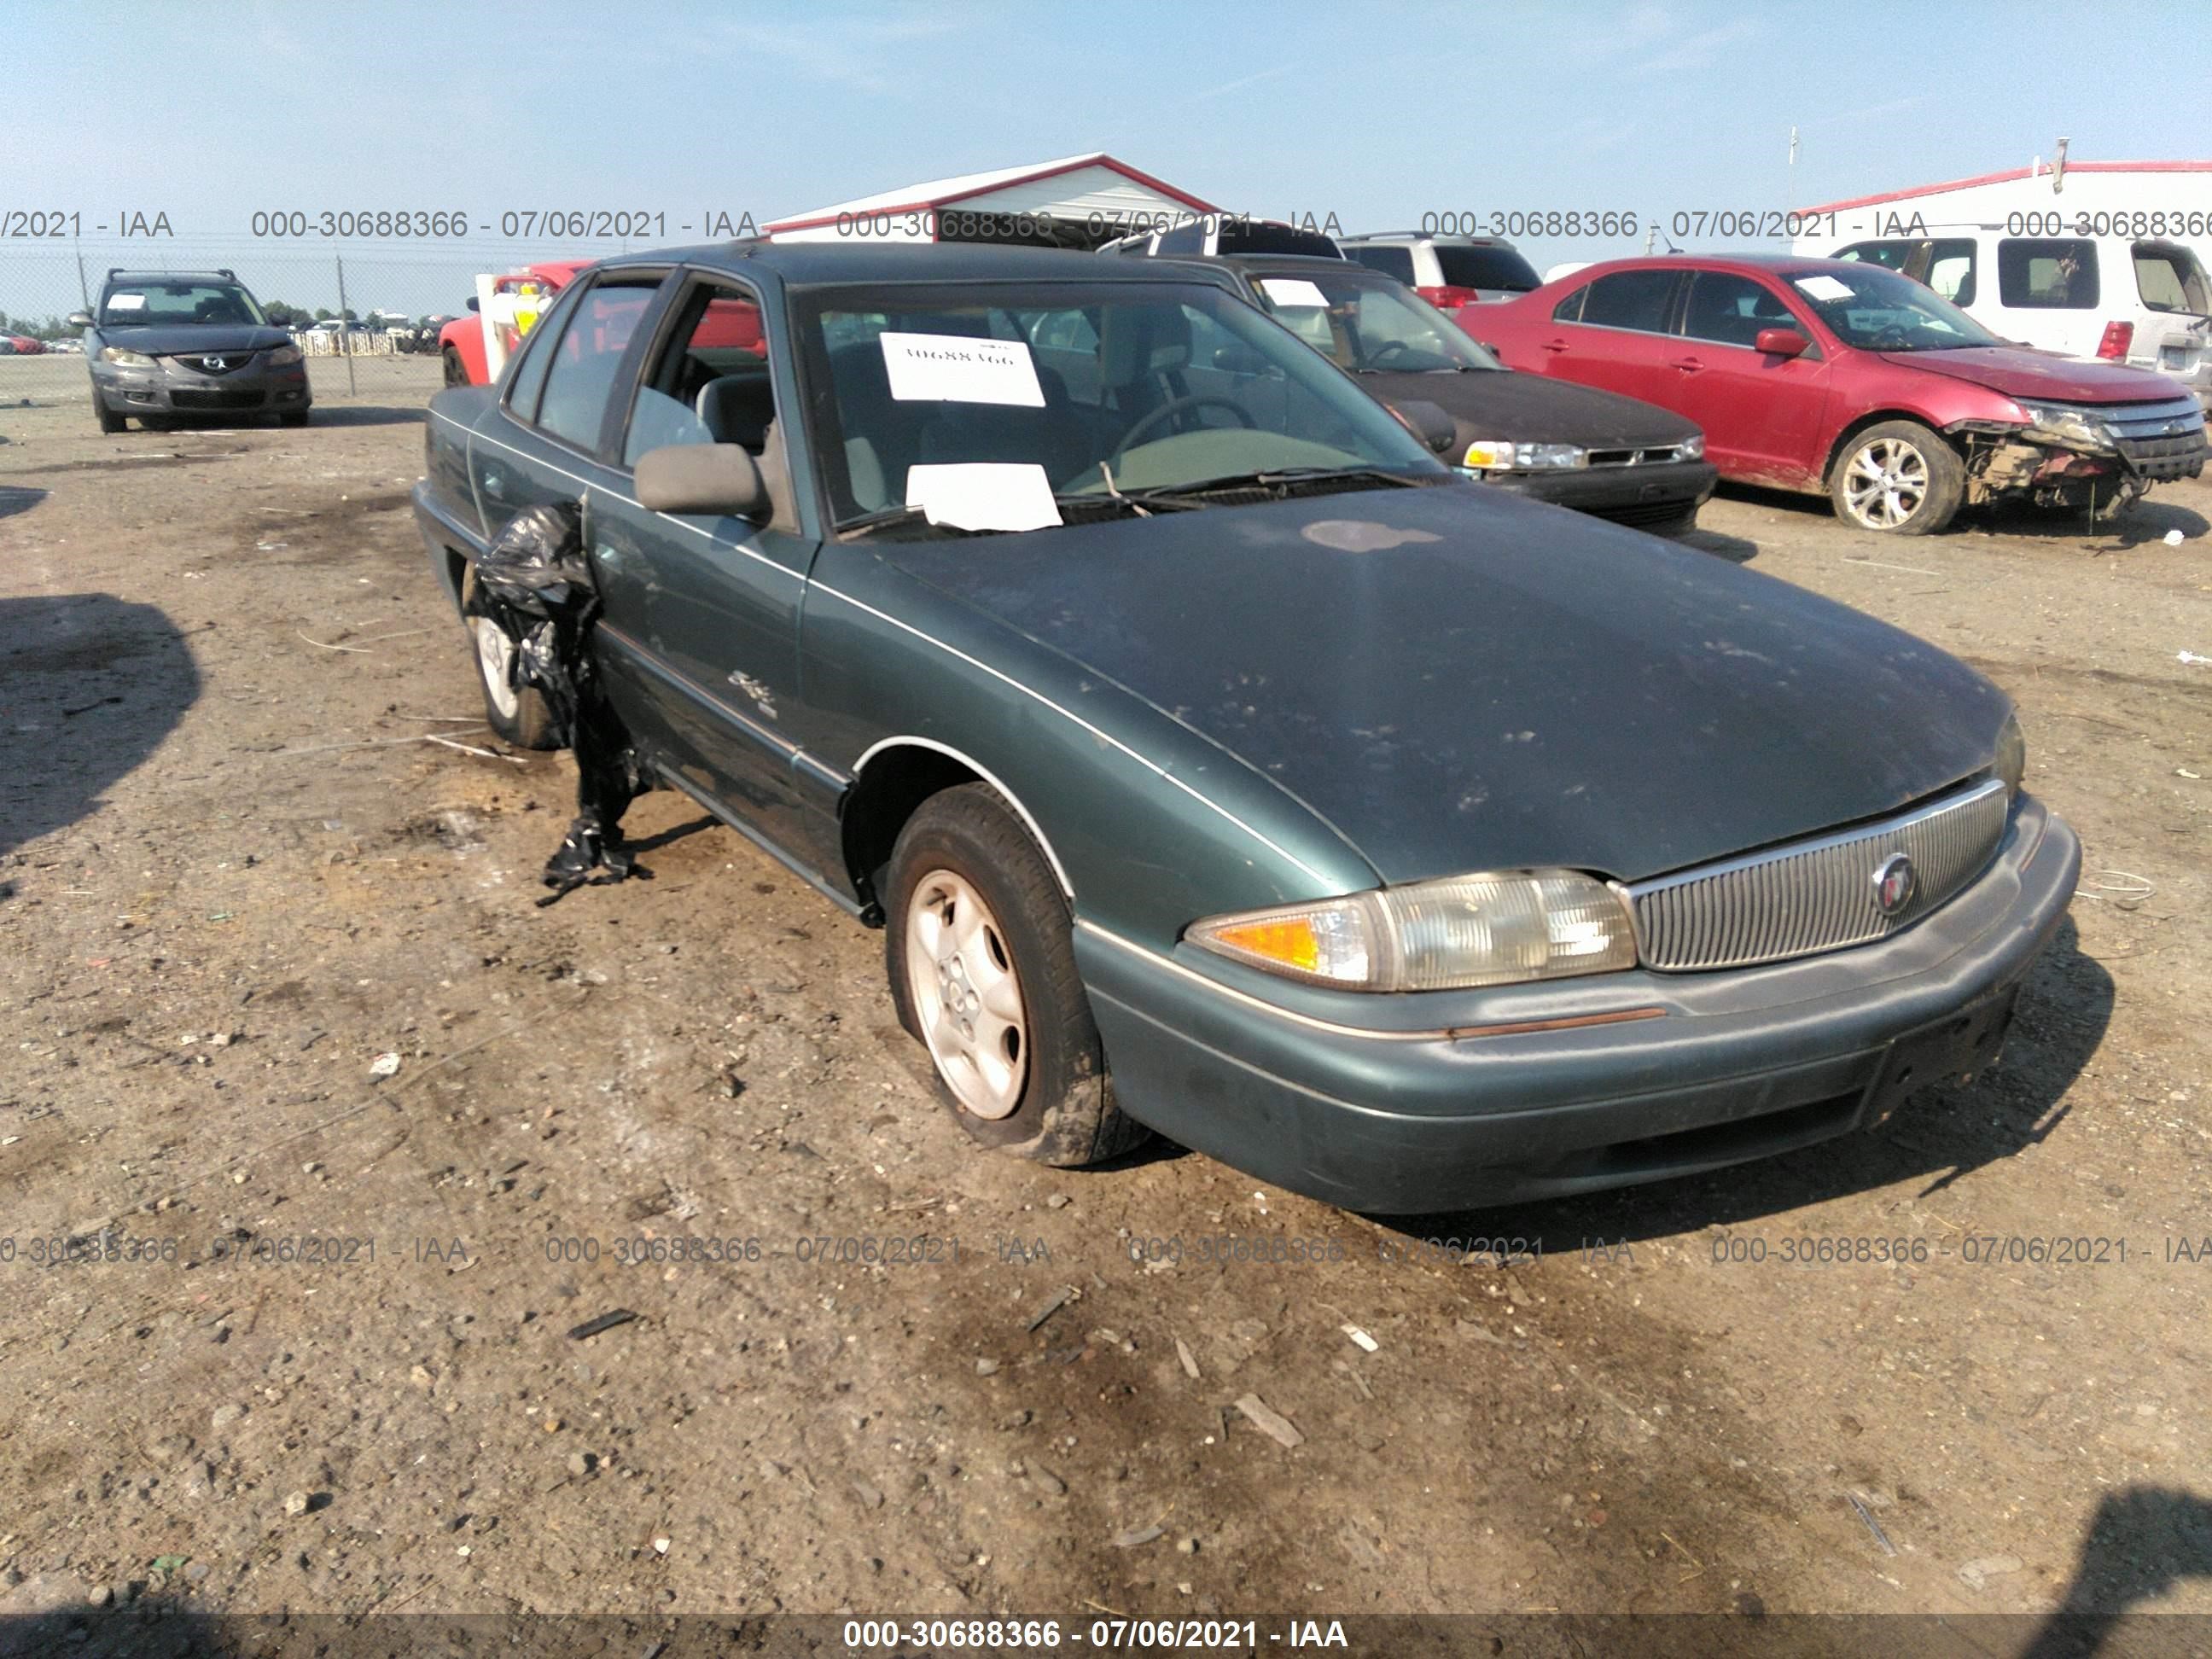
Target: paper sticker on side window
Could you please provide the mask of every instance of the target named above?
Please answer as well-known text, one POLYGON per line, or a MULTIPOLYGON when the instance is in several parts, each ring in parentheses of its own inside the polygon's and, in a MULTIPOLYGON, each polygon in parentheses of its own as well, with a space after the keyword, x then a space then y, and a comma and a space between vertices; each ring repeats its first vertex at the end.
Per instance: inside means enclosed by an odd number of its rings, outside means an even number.
POLYGON ((880 337, 891 396, 899 401, 945 401, 1042 407, 1046 403, 1029 348, 1023 343, 966 337, 885 331, 880 337))
POLYGON ((1328 302, 1322 290, 1313 282, 1303 279, 1265 278, 1259 283, 1266 295, 1278 306, 1295 307, 1326 307, 1328 302))

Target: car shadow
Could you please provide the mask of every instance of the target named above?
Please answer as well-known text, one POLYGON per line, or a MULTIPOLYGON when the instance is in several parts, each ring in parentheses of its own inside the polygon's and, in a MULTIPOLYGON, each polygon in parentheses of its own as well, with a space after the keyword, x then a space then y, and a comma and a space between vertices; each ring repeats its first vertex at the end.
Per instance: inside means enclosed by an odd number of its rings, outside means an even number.
POLYGON ((1588 1240, 1634 1243, 1757 1221, 1870 1189, 1917 1181, 1915 1198, 1926 1199, 2051 1137, 2072 1111, 2067 1093, 2102 1041, 2112 1009, 2113 982, 2103 966, 2082 953, 2070 917, 2031 971, 2000 1065, 1969 1086, 1936 1085, 1916 1095, 1883 1127, 1709 1173, 1573 1197, 1429 1216, 1374 1217, 1377 1224, 1413 1237, 1489 1237, 1541 1240, 1546 1252, 1567 1253, 1588 1240))
POLYGON ((2056 539, 2081 542, 2094 552, 2124 551, 2141 545, 2161 542, 2171 532, 2178 531, 2185 541, 2197 540, 2212 532, 2212 522, 2190 507, 2174 502, 2148 499, 2136 501, 2117 519, 2092 523, 2084 514, 2044 511, 2021 505, 1974 509, 1961 514, 1960 526, 2027 539, 2056 539))
POLYGON ((310 414, 309 427, 366 427, 423 423, 428 412, 424 406, 405 407, 318 404, 310 414))
POLYGON ((49 492, 41 489, 7 486, 0 486, 0 520, 29 511, 46 499, 49 492))
POLYGON ((1834 520, 1835 514, 1826 495, 1818 495, 1749 484, 1723 479, 1716 488, 1717 498, 1786 513, 1808 519, 1834 520))
POLYGON ((2021 1659, 2068 1659, 2099 1653, 2111 1638, 2124 1635, 2130 1607, 2156 1599, 2190 1578, 2212 1578, 2212 1501, 2184 1490, 2136 1486, 2104 1494, 2082 1540, 2071 1579, 2057 1608, 2021 1652, 2021 1659))
POLYGON ((1711 554, 1740 564, 1749 563, 1761 550, 1755 541, 1700 526, 1671 538, 1680 544, 1711 554))
POLYGON ((160 608, 97 593, 0 599, 0 683, 9 689, 9 717, 0 729, 0 854, 76 822, 100 808, 104 791, 145 762, 198 698, 203 684, 185 635, 160 608))

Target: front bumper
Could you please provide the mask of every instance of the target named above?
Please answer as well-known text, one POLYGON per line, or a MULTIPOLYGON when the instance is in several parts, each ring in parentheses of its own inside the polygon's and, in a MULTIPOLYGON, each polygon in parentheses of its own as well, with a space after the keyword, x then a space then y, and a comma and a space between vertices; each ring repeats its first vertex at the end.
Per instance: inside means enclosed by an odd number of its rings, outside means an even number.
POLYGON ((1802 1146, 1881 1121, 1921 1085, 1977 1068, 1993 1059, 2020 982, 2065 915, 2080 870, 2080 844, 2064 822, 2024 798, 1989 871, 1936 913, 1878 943, 1753 969, 1698 974, 1633 972, 1489 991, 1382 997, 1284 986, 1183 946, 1164 957, 1087 922, 1078 925, 1075 947, 1120 1104, 1164 1134, 1262 1179, 1357 1211, 1410 1214, 1567 1194, 1706 1170, 1802 1146), (1611 1013, 1614 1023, 1557 1025, 1611 1013))
POLYGON ((1668 524, 1690 517, 1712 495, 1718 476, 1711 463, 1701 460, 1562 470, 1550 472, 1482 474, 1480 482, 1537 500, 1632 526, 1668 524))
POLYGON ((92 371, 94 398, 111 411, 126 416, 220 414, 303 410, 312 406, 312 396, 305 362, 270 368, 256 364, 224 374, 206 374, 187 368, 168 359, 161 359, 155 369, 131 368, 99 363, 92 371))

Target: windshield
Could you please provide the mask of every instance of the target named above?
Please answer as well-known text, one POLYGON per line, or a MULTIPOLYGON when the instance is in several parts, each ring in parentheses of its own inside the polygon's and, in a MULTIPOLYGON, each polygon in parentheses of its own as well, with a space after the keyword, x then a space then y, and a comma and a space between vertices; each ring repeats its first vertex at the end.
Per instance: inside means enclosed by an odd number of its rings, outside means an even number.
POLYGON ((2004 343, 1964 313, 1918 283, 1874 264, 1854 264, 1815 271, 1791 273, 1784 278, 1793 290, 1845 344, 1865 349, 1907 352, 1997 345, 2004 343))
POLYGON ((110 289, 103 295, 99 319, 103 326, 165 326, 201 325, 240 325, 266 324, 261 310, 243 286, 227 283, 126 283, 110 289))
POLYGON ((1437 242, 1432 246, 1444 284, 1487 290, 1528 292, 1540 285, 1536 271, 1519 252, 1510 246, 1437 242))
POLYGON ((1263 306, 1276 319, 1340 368, 1354 372, 1449 372, 1502 369, 1502 366, 1438 311, 1407 290, 1368 278, 1326 270, 1316 275, 1254 276, 1263 306))
POLYGON ((1429 477, 1450 476, 1395 418, 1263 315, 1224 289, 1192 283, 969 284, 939 289, 830 289, 802 303, 799 322, 813 385, 811 428, 839 524, 915 503, 942 483, 985 482, 1028 496, 1113 498, 1215 484, 1227 478, 1297 472, 1309 488, 1316 473, 1389 471, 1429 477))

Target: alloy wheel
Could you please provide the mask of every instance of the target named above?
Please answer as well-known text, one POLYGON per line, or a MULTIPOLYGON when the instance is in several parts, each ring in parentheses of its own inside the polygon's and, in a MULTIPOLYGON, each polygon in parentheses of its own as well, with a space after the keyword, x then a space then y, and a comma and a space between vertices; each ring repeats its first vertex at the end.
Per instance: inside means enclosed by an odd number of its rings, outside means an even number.
POLYGON ((1853 457, 1845 473, 1844 496, 1850 515, 1865 527, 1878 530, 1897 529, 1920 510, 1929 491, 1929 471, 1926 457, 1912 444, 1896 438, 1881 438, 1864 446, 1853 457))
POLYGON ((948 869, 930 870, 914 887, 905 918, 907 973, 913 1011, 933 1061, 960 1107, 978 1117, 997 1121, 1012 1115, 1021 1102, 1029 1069, 1025 1006, 1014 963, 998 920, 971 883, 948 869))
POLYGON ((518 712, 519 696, 511 676, 515 647, 504 630, 489 617, 477 616, 468 618, 468 625, 475 642, 481 675, 489 700, 501 718, 513 720, 518 712))

